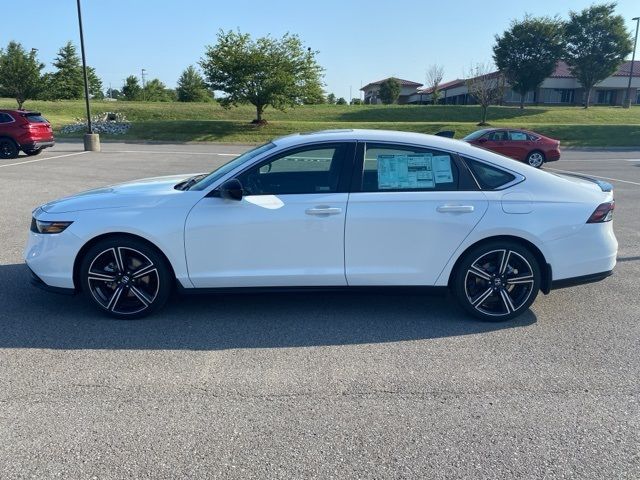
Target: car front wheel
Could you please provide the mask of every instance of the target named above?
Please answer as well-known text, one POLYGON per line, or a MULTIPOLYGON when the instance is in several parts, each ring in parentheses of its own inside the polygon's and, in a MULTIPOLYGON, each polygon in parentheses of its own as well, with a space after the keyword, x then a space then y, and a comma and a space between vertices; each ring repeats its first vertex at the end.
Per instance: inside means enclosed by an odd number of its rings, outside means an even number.
POLYGON ((156 249, 141 241, 124 237, 112 237, 99 242, 88 250, 82 261, 80 272, 83 290, 93 304, 101 310, 117 318, 130 319, 143 317, 162 307, 166 302, 170 294, 172 285, 172 276, 164 258, 156 249))
POLYGON ((540 268, 534 255, 526 247, 514 242, 491 242, 474 248, 463 257, 455 273, 452 286, 455 295, 464 309, 472 315, 484 321, 499 321, 508 320, 521 314, 533 303, 539 291, 541 278, 540 268))
POLYGON ((534 151, 530 153, 529 153, 527 157, 527 163, 531 166, 536 168, 540 168, 543 164, 545 160, 545 157, 543 153, 539 151, 534 151))

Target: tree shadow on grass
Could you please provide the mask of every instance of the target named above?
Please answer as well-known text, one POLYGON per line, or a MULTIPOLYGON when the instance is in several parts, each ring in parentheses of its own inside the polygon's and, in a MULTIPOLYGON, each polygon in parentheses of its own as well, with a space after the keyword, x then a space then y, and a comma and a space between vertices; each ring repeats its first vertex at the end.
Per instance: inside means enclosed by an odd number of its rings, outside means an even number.
POLYGON ((469 318, 457 307, 451 298, 405 293, 289 293, 176 296, 162 311, 147 319, 131 321, 113 320, 95 310, 83 296, 58 295, 42 291, 29 285, 29 275, 25 265, 0 265, 0 302, 3 307, 0 313, 0 348, 97 349, 145 349, 214 350, 244 348, 270 348, 379 343, 429 339, 483 333, 532 325, 537 321, 532 310, 511 321, 500 323, 482 323, 469 318))

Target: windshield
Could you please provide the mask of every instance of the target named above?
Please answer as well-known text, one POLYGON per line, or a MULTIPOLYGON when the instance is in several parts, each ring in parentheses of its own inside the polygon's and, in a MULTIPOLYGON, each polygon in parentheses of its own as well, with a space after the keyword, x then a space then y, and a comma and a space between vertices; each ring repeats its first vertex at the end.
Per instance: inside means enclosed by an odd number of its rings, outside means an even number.
POLYGON ((274 143, 268 143, 250 150, 244 153, 218 168, 190 187, 189 190, 203 190, 222 177, 237 167, 266 151, 270 150, 276 146, 274 143))
POLYGON ((481 129, 474 132, 473 132, 462 139, 462 140, 466 141, 470 141, 478 139, 480 137, 484 134, 490 130, 485 129, 481 129))

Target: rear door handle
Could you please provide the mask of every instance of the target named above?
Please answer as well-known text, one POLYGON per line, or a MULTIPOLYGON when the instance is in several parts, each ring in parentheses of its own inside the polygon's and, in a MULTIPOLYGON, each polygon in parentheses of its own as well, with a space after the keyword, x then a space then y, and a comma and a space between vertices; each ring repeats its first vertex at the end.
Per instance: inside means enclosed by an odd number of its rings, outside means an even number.
POLYGON ((304 211, 308 215, 323 216, 334 215, 342 213, 342 209, 338 207, 318 206, 317 207, 309 208, 304 211))
POLYGON ((470 213, 474 211, 474 205, 441 205, 437 207, 437 211, 441 213, 470 213))

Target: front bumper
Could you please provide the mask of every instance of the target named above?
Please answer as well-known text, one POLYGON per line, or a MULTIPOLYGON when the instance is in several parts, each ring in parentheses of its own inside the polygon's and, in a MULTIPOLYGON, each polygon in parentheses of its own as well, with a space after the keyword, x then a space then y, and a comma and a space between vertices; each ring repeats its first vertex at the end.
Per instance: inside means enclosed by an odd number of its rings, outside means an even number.
POLYGON ((31 285, 46 291, 59 294, 72 295, 76 294, 77 292, 75 288, 68 288, 54 287, 47 284, 32 271, 27 264, 27 267, 31 275, 30 280, 31 285))
POLYGON ((30 232, 24 254, 24 259, 27 265, 42 283, 50 287, 61 289, 75 289, 73 274, 75 260, 84 242, 68 229, 58 234, 42 234, 30 232))

